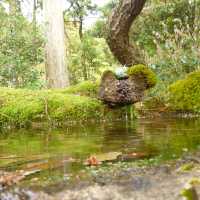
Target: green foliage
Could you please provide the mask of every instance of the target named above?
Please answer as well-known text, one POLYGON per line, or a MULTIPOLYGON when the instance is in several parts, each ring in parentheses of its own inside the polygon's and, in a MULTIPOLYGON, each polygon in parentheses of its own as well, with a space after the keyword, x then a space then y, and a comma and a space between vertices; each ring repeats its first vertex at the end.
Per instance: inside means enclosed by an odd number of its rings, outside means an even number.
POLYGON ((176 110, 178 110, 200 112, 200 100, 199 102, 200 96, 200 71, 196 71, 188 75, 185 79, 178 81, 169 86, 169 102, 172 108, 176 110))
POLYGON ((110 0, 109 2, 102 7, 101 6, 98 10, 100 15, 100 17, 94 24, 87 32, 93 37, 101 38, 105 38, 106 34, 106 29, 107 21, 112 9, 114 9, 114 8, 119 2, 119 0, 110 0))
MULTIPOLYGON (((148 93, 148 97, 155 97, 159 99, 159 101, 166 101, 167 96, 166 93, 166 88, 175 81, 176 81, 182 78, 187 74, 200 68, 200 63, 199 51, 200 47, 200 36, 199 38, 200 30, 200 1, 189 1, 185 0, 165 1, 153 0, 146 3, 146 6, 141 14, 134 23, 130 35, 131 42, 136 42, 144 52, 146 58, 146 62, 155 72, 157 76, 157 80, 158 84, 148 93)), ((105 37, 106 17, 110 14, 113 7, 112 1, 101 9, 102 16, 90 30, 91 35, 98 37, 105 37)))
POLYGON ((156 53, 157 47, 154 41, 157 36, 161 35, 163 38, 159 40, 164 47, 165 41, 169 35, 175 35, 177 29, 190 29, 192 34, 195 28, 198 16, 199 16, 199 10, 200 2, 199 0, 195 1, 181 0, 176 0, 174 1, 169 1, 164 3, 161 1, 154 2, 147 4, 146 8, 143 14, 138 19, 135 26, 133 28, 131 36, 134 40, 138 42, 140 46, 148 52, 148 54, 152 56, 156 53))
POLYGON ((87 34, 85 34, 83 39, 81 40, 76 38, 79 38, 77 29, 73 28, 75 27, 70 27, 69 29, 68 27, 69 39, 69 68, 71 76, 71 82, 74 84, 78 83, 85 80, 91 80, 96 81, 94 80, 99 79, 101 75, 103 70, 108 68, 113 65, 114 61, 113 57, 104 39, 102 38, 94 38, 87 34))
POLYGON ((198 53, 200 46, 200 40, 199 36, 200 32, 200 22, 199 18, 200 14, 200 1, 174 0, 176 1, 166 1, 165 3, 160 1, 153 1, 148 3, 142 15, 138 19, 130 35, 131 39, 136 41, 144 51, 146 55, 146 63, 156 72, 158 83, 148 94, 148 98, 155 97, 161 101, 166 102, 168 97, 167 95, 166 88, 174 82, 185 77, 189 73, 199 69, 200 65, 200 58, 198 53))
POLYGON ((81 22, 84 18, 84 17, 93 12, 96 10, 96 5, 91 2, 93 1, 89 0, 66 0, 68 1, 70 5, 67 11, 67 13, 68 15, 73 17, 76 20, 81 20, 81 22))
POLYGON ((30 31, 33 30, 33 26, 20 14, 12 15, 7 14, 3 9, 0 9, 0 28, 1 26, 0 33, 0 82, 1 86, 20 87, 27 87, 34 88, 40 86, 39 80, 40 74, 35 65, 43 61, 43 52, 42 45, 43 41, 41 36, 38 30, 34 33, 30 31))
POLYGON ((129 68, 127 73, 128 73, 129 76, 136 76, 141 75, 145 77, 146 78, 148 87, 150 87, 150 88, 155 86, 157 81, 156 80, 156 76, 154 72, 146 66, 141 64, 137 65, 136 65, 129 68))

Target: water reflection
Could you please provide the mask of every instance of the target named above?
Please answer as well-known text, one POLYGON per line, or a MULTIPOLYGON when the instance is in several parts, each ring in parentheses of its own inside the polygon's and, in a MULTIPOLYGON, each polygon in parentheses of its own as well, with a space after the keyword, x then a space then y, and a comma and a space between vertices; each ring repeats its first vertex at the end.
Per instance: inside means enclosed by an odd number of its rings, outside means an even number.
POLYGON ((169 159, 180 155, 185 151, 190 151, 199 147, 200 143, 200 120, 190 120, 166 119, 164 120, 140 120, 128 122, 122 122, 95 124, 71 126, 65 129, 45 130, 22 130, 3 133, 0 136, 0 169, 3 170, 32 169, 38 168, 42 170, 37 175, 37 177, 41 177, 45 180, 51 177, 52 181, 56 181, 60 175, 66 180, 71 173, 77 173, 78 175, 83 167, 83 161, 89 156, 95 154, 100 154, 110 152, 120 152, 124 153, 143 152, 151 153, 162 156, 165 159, 169 159))

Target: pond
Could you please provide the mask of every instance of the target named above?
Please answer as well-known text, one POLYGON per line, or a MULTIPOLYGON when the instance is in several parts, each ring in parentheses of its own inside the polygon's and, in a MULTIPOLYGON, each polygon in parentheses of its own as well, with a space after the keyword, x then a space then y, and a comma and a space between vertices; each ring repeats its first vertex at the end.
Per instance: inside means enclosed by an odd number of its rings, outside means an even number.
POLYGON ((178 119, 140 119, 133 121, 129 121, 84 124, 72 125, 66 128, 43 130, 39 129, 21 130, 0 133, 0 171, 8 171, 10 172, 18 170, 25 171, 34 171, 34 173, 21 183, 27 186, 49 186, 64 181, 69 181, 73 177, 82 173, 83 169, 87 167, 84 164, 87 158, 93 155, 105 155, 108 153, 119 153, 124 154, 143 153, 166 160, 176 158, 182 155, 183 153, 192 151, 200 148, 200 120, 178 119))

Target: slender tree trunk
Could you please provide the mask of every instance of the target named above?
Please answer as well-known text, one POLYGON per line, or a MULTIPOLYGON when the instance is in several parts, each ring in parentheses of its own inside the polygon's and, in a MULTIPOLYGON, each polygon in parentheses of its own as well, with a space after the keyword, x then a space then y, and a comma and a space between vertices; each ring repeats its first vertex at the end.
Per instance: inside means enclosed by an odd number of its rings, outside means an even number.
MULTIPOLYGON (((84 81, 87 81, 88 79, 88 70, 86 65, 85 60, 84 52, 82 50, 81 59, 81 64, 83 68, 82 71, 83 69, 83 75, 84 81)), ((83 36, 83 17, 80 17, 79 20, 79 35, 82 45, 84 41, 82 40, 84 39, 83 36)))
POLYGON ((46 69, 46 75, 47 83, 49 88, 64 88, 68 86, 69 86, 69 75, 65 61, 66 57, 65 39, 64 32, 64 24, 63 13, 62 0, 56 1, 58 0, 43 0, 44 2, 45 19, 46 27, 46 61, 45 65, 46 69))
POLYGON ((37 8, 37 0, 33 0, 33 16, 32 20, 33 32, 33 43, 35 47, 34 50, 33 54, 35 55, 33 55, 35 62, 37 59, 37 51, 35 43, 36 44, 37 37, 36 39, 37 25, 37 20, 36 16, 37 8))
MULTIPOLYGON (((10 34, 14 37, 16 36, 16 32, 18 32, 17 25, 17 17, 22 14, 21 11, 21 4, 19 0, 8 0, 9 10, 9 15, 13 17, 13 20, 11 21, 10 28, 10 34)), ((17 87, 19 87, 21 82, 20 81, 19 76, 20 78, 19 72, 16 71, 16 72, 12 74, 11 83, 12 81, 12 86, 17 87)), ((18 57, 18 48, 15 47, 17 46, 13 46, 12 53, 12 54, 14 57, 18 57)), ((11 68, 15 68, 17 67, 16 64, 14 64, 10 65, 11 68)))
POLYGON ((37 4, 37 0, 33 0, 33 15, 32 22, 35 29, 36 27, 36 18, 37 4))
POLYGON ((88 71, 85 60, 84 52, 82 52, 81 65, 82 63, 83 70, 82 68, 83 72, 83 76, 85 82, 86 81, 88 80, 88 71))
POLYGON ((80 17, 79 22, 80 23, 79 26, 79 35, 81 42, 83 38, 83 19, 84 18, 80 17))
POLYGON ((113 11, 110 17, 108 25, 107 42, 111 50, 114 55, 122 65, 131 66, 135 64, 144 63, 144 61, 143 57, 136 46, 136 45, 130 43, 129 36, 129 31, 133 22, 136 18, 141 12, 145 4, 146 0, 121 0, 119 4, 113 11))

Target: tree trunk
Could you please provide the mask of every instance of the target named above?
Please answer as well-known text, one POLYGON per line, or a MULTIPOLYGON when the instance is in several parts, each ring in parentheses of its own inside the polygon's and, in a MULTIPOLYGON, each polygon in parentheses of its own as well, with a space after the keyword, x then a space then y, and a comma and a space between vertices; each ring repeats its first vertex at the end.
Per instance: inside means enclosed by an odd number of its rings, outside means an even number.
POLYGON ((79 19, 79 24, 80 22, 79 27, 79 35, 81 42, 83 38, 83 19, 81 16, 79 19))
MULTIPOLYGON (((36 42, 36 38, 37 26, 37 18, 36 14, 37 10, 37 0, 33 0, 33 16, 32 20, 33 32, 33 43, 35 46, 36 42)), ((33 55, 34 53, 33 57, 36 62, 37 59, 37 52, 36 45, 33 52, 33 55)))
POLYGON ((146 0, 121 0, 118 6, 113 11, 113 12, 110 17, 108 25, 107 42, 111 50, 114 55, 122 65, 131 66, 137 64, 145 63, 143 57, 136 46, 137 45, 131 44, 130 45, 129 36, 129 31, 133 22, 136 18, 141 12, 145 4, 146 0))
POLYGON ((49 88, 64 88, 68 86, 69 86, 69 75, 65 60, 66 58, 66 51, 65 44, 64 29, 63 8, 61 2, 56 0, 43 0, 44 2, 45 19, 46 31, 46 61, 45 65, 46 69, 46 74, 47 84, 49 88))
MULTIPOLYGON (((83 75, 84 81, 87 81, 88 79, 88 72, 87 67, 85 63, 85 59, 84 56, 85 58, 84 53, 82 49, 81 58, 81 64, 83 68, 83 75)), ((79 35, 81 43, 85 42, 82 40, 84 39, 83 36, 83 17, 79 17, 79 35)))

